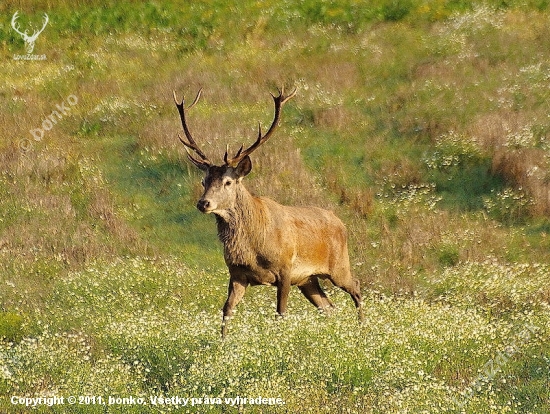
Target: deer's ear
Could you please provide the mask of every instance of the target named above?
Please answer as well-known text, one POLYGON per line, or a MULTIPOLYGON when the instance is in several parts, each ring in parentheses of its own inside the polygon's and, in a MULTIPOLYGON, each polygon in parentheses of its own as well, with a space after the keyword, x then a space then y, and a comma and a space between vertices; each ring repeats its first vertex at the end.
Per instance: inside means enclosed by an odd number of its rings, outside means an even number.
POLYGON ((245 176, 249 174, 252 168, 252 163, 249 156, 245 156, 239 163, 235 168, 235 172, 239 178, 243 178, 245 176))

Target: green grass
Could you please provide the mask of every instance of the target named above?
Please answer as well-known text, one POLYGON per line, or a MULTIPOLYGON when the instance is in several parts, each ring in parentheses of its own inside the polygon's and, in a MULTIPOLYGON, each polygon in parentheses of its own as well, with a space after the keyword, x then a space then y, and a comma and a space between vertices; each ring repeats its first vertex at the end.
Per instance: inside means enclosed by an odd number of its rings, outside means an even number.
POLYGON ((241 412, 383 413, 430 412, 502 413, 549 412, 549 290, 548 116, 550 44, 549 12, 545 1, 378 1, 308 1, 218 2, 4 2, 0 7, 5 19, 0 25, 1 85, 0 147, 0 411, 23 413, 28 409, 10 402, 12 396, 26 397, 84 395, 143 398, 147 405, 88 405, 40 406, 35 412, 237 412, 224 398, 280 398, 284 405, 244 406, 241 412), (176 135, 181 128, 171 93, 190 98, 202 86, 203 98, 189 113, 189 125, 208 156, 219 162, 228 143, 232 149, 255 139, 258 121, 265 131, 272 118, 271 93, 281 86, 298 88, 297 96, 285 106, 279 131, 253 158, 254 169, 244 182, 254 192, 293 205, 317 205, 334 210, 348 226, 351 266, 362 283, 366 320, 359 326, 349 296, 326 285, 337 309, 330 315, 320 314, 293 288, 286 319, 275 317, 275 288, 251 287, 232 321, 227 340, 220 341, 221 308, 226 297, 228 276, 213 217, 197 212, 201 175, 187 160, 176 135), (46 54, 46 61, 14 61, 12 56, 23 53, 23 40, 10 29, 9 20, 18 9, 22 27, 38 22, 47 11, 51 22, 37 40, 35 53, 46 54), (79 101, 37 142, 30 134, 71 94, 79 101), (191 407, 151 406, 149 397, 213 398, 212 404, 191 407), (21 141, 33 144, 22 152, 21 141))
MULTIPOLYGON (((525 354, 543 347, 548 315, 519 311, 509 319, 488 319, 481 308, 472 307, 459 291, 451 290, 455 306, 428 302, 422 299, 402 299, 370 294, 366 299, 365 324, 359 326, 347 295, 331 288, 330 294, 337 303, 337 310, 330 316, 316 314, 295 290, 289 316, 281 321, 274 315, 273 290, 259 288, 250 292, 232 321, 230 338, 219 341, 219 302, 224 292, 220 271, 191 269, 176 259, 157 261, 134 259, 89 268, 57 283, 48 304, 34 316, 35 323, 42 332, 33 339, 3 345, 3 354, 25 356, 22 360, 5 359, 4 363, 11 374, 7 381, 14 393, 39 392, 40 387, 56 387, 59 393, 126 396, 173 395, 203 397, 266 396, 284 399, 284 411, 335 412, 345 402, 351 411, 396 412, 404 405, 415 411, 446 405, 477 376, 477 371, 528 324, 536 327, 536 331, 511 365, 531 363, 525 354), (307 408, 301 405, 305 394, 311 403, 307 408)), ((511 406, 519 409, 525 390, 511 387, 516 375, 513 370, 496 379, 494 386, 476 393, 469 405, 482 408, 488 401, 503 410, 509 403, 504 396, 516 400, 511 406)), ((545 359, 539 358, 530 364, 540 382, 545 359)), ((116 412, 136 409, 114 406, 109 411, 116 412)), ((73 412, 89 412, 87 407, 81 407, 73 412)), ((516 372, 523 377, 527 367, 516 372)), ((519 310, 524 308, 523 300, 518 301, 519 310)))

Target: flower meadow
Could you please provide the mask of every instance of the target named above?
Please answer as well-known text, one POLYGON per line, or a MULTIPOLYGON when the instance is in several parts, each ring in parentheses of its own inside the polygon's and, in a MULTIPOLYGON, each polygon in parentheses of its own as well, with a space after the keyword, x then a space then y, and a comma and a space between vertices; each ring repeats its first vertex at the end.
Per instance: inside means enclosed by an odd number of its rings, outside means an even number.
MULTIPOLYGON (((365 294, 365 320, 360 325, 348 297, 338 289, 327 289, 336 306, 330 314, 316 312, 294 289, 286 318, 275 316, 273 288, 249 289, 230 325, 228 339, 220 340, 220 305, 225 297, 224 270, 199 270, 188 267, 175 258, 161 259, 133 258, 106 265, 94 265, 59 282, 44 307, 31 317, 33 325, 24 328, 36 333, 16 343, 0 343, 0 388, 2 394, 35 397, 78 395, 145 399, 144 405, 107 405, 108 412, 227 412, 226 398, 279 398, 279 405, 241 405, 242 412, 387 413, 485 412, 490 413, 522 412, 520 364, 532 366, 538 376, 547 376, 550 363, 546 350, 550 311, 535 300, 545 288, 542 276, 523 289, 509 289, 526 275, 547 270, 535 265, 504 268, 466 264, 433 284, 445 283, 450 296, 429 302, 421 297, 390 297, 372 291, 365 294), (464 293, 457 273, 471 275, 492 288, 484 298, 464 293), (489 378, 482 374, 488 363, 511 344, 515 344, 514 354, 489 378), (175 405, 151 406, 151 399, 176 397, 202 399, 194 408, 175 405), (507 317, 492 318, 488 311, 498 304, 507 317), (528 327, 530 334, 518 343, 518 335, 528 327), (486 381, 477 380, 475 391, 469 388, 479 375, 486 381), (503 300, 504 291, 510 292, 508 300, 503 300)), ((62 412, 106 412, 103 405, 64 406, 62 412)), ((3 397, 0 408, 12 412, 27 412, 3 397)), ((52 408, 40 406, 36 412, 54 412, 52 408)), ((532 412, 537 412, 537 402, 530 401, 532 412)))

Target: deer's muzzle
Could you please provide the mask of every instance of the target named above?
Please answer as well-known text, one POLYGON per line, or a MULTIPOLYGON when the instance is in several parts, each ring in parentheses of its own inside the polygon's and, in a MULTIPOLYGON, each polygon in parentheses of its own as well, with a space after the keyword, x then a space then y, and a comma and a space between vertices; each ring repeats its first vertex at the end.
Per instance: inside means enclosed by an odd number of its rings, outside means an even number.
POLYGON ((197 209, 203 213, 208 213, 212 211, 215 207, 209 200, 202 198, 198 201, 197 205, 197 209))

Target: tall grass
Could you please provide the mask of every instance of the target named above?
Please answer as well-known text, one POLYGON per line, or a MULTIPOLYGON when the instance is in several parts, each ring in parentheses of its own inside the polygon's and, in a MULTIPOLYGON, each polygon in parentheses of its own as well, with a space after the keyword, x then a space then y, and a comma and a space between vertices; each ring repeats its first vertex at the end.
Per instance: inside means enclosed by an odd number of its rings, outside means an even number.
MULTIPOLYGON (((147 407, 111 405, 108 412, 152 412, 149 396, 174 396, 202 398, 266 397, 281 398, 285 406, 244 406, 245 412, 385 412, 455 410, 454 400, 460 399, 486 363, 511 342, 526 325, 534 334, 516 351, 520 353, 494 382, 485 384, 467 402, 468 411, 519 412, 526 407, 532 412, 543 412, 543 403, 525 396, 515 384, 518 365, 531 364, 534 371, 546 369, 548 361, 536 350, 548 348, 545 339, 548 314, 534 312, 539 306, 538 299, 530 293, 544 284, 542 266, 516 267, 505 270, 509 278, 518 282, 532 269, 540 275, 528 290, 510 294, 507 290, 508 283, 491 278, 489 300, 496 300, 512 314, 510 319, 490 320, 476 304, 475 293, 455 277, 465 272, 481 282, 485 266, 466 266, 459 271, 446 273, 443 282, 454 286, 445 290, 443 303, 370 294, 366 298, 366 324, 358 326, 352 305, 346 295, 334 289, 330 293, 338 307, 330 316, 314 313, 304 299, 293 300, 288 318, 280 320, 274 316, 273 296, 267 288, 250 292, 231 323, 231 334, 226 341, 219 341, 219 313, 216 299, 224 290, 217 271, 192 269, 173 259, 156 260, 132 259, 106 265, 94 265, 57 283, 49 302, 33 316, 37 336, 15 343, 1 343, 2 385, 4 392, 30 395, 65 394, 132 396, 146 398, 147 407), (475 294, 464 298, 464 290, 475 294)), ((161 407, 161 411, 224 412, 229 408, 223 405, 193 407, 161 407)), ((102 412, 102 406, 75 406, 72 412, 102 412)), ((10 408, 9 402, 2 400, 0 407, 10 408)), ((500 271, 493 263, 489 272, 500 271)))

